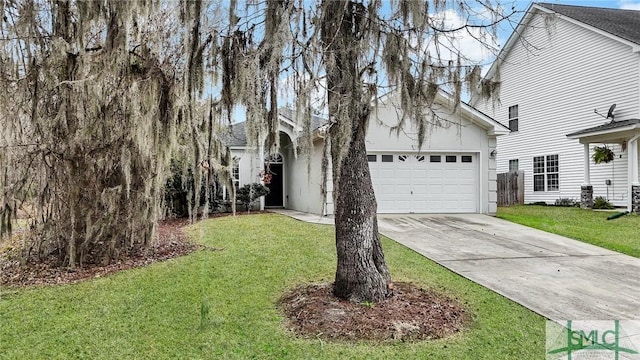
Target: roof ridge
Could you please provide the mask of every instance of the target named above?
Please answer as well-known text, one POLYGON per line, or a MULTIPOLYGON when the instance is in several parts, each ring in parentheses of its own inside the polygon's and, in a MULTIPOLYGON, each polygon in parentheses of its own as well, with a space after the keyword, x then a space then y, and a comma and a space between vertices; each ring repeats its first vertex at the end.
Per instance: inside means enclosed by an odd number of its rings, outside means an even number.
POLYGON ((609 34, 621 40, 635 44, 640 44, 640 10, 636 10, 613 8, 585 6, 544 3, 534 3, 534 5, 578 22, 609 34))
POLYGON ((598 9, 620 11, 640 12, 640 10, 630 9, 612 8, 608 7, 596 6, 581 5, 567 4, 553 3, 539 2, 534 3, 536 4, 544 7, 551 6, 555 6, 568 7, 577 8, 598 9))

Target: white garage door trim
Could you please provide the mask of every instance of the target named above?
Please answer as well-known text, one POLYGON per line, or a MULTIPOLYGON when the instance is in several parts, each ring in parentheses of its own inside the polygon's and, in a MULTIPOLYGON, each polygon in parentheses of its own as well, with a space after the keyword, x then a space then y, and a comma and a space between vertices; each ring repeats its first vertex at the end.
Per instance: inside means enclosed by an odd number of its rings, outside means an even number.
POLYGON ((479 154, 475 152, 448 152, 418 153, 370 152, 369 157, 369 165, 379 213, 479 213, 479 154))

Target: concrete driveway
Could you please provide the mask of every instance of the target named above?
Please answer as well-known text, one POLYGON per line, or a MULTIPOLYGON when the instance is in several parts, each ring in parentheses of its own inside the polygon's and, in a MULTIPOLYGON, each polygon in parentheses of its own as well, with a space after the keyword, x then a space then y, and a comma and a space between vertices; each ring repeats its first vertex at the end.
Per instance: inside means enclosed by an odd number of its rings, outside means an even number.
MULTIPOLYGON (((510 299, 552 320, 560 322, 566 320, 640 320, 640 259, 632 257, 574 240, 481 214, 439 215, 380 215, 378 219, 380 233, 410 248, 449 269, 510 299)), ((333 218, 287 210, 277 210, 282 214, 312 223, 333 224, 333 218)), ((633 335, 640 336, 640 323, 634 323, 633 335)))
POLYGON ((552 320, 623 320, 640 319, 640 259, 635 258, 608 250, 485 215, 475 214, 457 215, 378 215, 380 233, 412 249, 447 268, 471 280, 495 291, 552 320))

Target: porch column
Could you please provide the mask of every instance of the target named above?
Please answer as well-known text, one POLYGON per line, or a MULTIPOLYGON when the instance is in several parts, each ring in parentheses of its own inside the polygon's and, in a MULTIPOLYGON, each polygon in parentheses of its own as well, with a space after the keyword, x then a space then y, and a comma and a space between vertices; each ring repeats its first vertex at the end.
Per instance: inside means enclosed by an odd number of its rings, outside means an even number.
POLYGON ((585 186, 590 186, 590 166, 589 147, 590 143, 585 143, 584 146, 584 159, 583 157, 584 165, 584 180, 582 185, 585 186))
POLYGON ((628 159, 632 166, 631 179, 631 183, 634 185, 640 185, 639 179, 638 166, 638 136, 635 136, 630 143, 631 146, 629 154, 629 159, 628 159))
POLYGON ((630 193, 628 207, 628 212, 633 212, 640 213, 640 186, 638 170, 638 139, 640 135, 636 135, 628 141, 628 181, 630 189, 630 193))
POLYGON ((581 199, 580 204, 581 208, 593 208, 593 188, 590 183, 590 166, 589 147, 589 143, 584 143, 584 154, 583 158, 584 164, 584 178, 583 183, 581 187, 581 199))

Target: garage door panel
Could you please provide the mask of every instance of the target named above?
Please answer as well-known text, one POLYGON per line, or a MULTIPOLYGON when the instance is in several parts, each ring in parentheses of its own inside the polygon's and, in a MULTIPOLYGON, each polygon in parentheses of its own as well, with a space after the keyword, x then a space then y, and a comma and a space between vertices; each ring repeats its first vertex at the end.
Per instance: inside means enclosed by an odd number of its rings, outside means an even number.
POLYGON ((460 200, 459 205, 460 203, 460 208, 469 210, 470 211, 475 211, 475 201, 469 200, 460 200))
POLYGON ((457 184, 446 184, 444 187, 444 194, 449 195, 454 195, 459 193, 459 185, 457 184))
POLYGON ((391 195, 395 193, 395 184, 379 184, 378 189, 379 187, 381 195, 383 194, 387 196, 391 195))
POLYGON ((411 177, 411 170, 409 169, 405 169, 397 168, 394 174, 395 178, 401 181, 406 180, 408 181, 411 177))
POLYGON ((460 194, 466 195, 475 193, 475 185, 471 184, 462 184, 459 186, 459 190, 460 194))
POLYGON ((413 169, 412 172, 412 177, 414 180, 417 179, 425 178, 426 180, 428 172, 427 169, 413 169))
POLYGON ((444 208, 445 212, 459 212, 460 210, 459 203, 455 201, 448 201, 444 203, 444 208))
POLYGON ((457 172, 459 173, 455 176, 459 176, 461 182, 470 183, 475 183, 474 179, 476 178, 474 176, 475 172, 473 169, 464 169, 457 172))
POLYGON ((393 201, 384 201, 378 200, 378 213, 386 213, 390 211, 386 210, 387 209, 391 209, 395 207, 395 202, 393 201))
POLYGON ((423 186, 414 186, 413 189, 413 194, 419 196, 419 198, 417 199, 424 197, 429 194, 428 187, 425 185, 421 185, 423 186))
POLYGON ((429 169, 427 178, 430 180, 435 180, 440 181, 443 177, 444 176, 443 171, 442 169, 429 169))
POLYGON ((452 180, 456 179, 457 178, 462 175, 460 169, 446 169, 444 173, 444 176, 449 179, 452 180))
MULTIPOLYGON (((412 203, 414 207, 414 209, 422 209, 422 211, 427 211, 429 202, 425 199, 423 200, 414 200, 412 203)), ((417 212, 419 211, 414 211, 417 212)))
POLYGON ((395 173, 393 169, 378 169, 377 174, 378 172, 377 177, 381 179, 390 180, 395 180, 395 173))
POLYGON ((442 211, 444 208, 444 201, 440 200, 433 200, 429 202, 428 207, 428 212, 444 212, 442 211))

